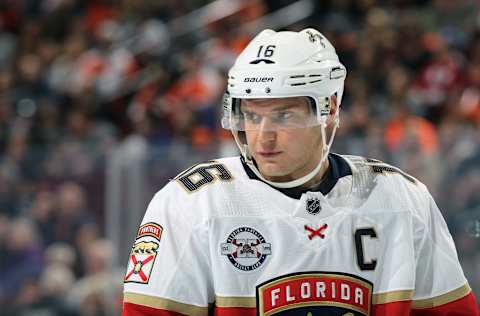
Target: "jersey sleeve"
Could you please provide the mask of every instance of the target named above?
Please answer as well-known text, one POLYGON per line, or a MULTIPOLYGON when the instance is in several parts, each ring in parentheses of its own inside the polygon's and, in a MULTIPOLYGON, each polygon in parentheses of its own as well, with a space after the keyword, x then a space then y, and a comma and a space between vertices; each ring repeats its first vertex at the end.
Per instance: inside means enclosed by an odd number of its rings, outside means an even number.
POLYGON ((214 300, 210 272, 210 263, 208 253, 208 228, 194 208, 190 209, 179 203, 186 198, 175 186, 169 185, 155 195, 148 207, 139 229, 129 257, 124 286, 123 316, 146 315, 208 315, 208 305, 214 300))
POLYGON ((421 217, 422 227, 421 234, 417 236, 415 245, 416 263, 415 286, 412 307, 412 315, 418 316, 440 315, 444 316, 451 315, 463 316, 472 315, 478 315, 478 307, 474 296, 469 286, 459 262, 453 239, 449 232, 445 221, 431 195, 426 191, 427 200, 425 211, 421 217))

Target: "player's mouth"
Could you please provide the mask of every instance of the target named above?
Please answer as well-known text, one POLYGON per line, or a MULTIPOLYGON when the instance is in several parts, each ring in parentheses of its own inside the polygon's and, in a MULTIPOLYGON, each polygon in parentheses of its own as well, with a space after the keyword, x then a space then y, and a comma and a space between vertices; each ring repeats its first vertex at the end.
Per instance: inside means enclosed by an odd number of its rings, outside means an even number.
POLYGON ((265 158, 270 158, 275 157, 281 154, 283 152, 279 151, 260 151, 256 153, 258 154, 258 155, 265 158))

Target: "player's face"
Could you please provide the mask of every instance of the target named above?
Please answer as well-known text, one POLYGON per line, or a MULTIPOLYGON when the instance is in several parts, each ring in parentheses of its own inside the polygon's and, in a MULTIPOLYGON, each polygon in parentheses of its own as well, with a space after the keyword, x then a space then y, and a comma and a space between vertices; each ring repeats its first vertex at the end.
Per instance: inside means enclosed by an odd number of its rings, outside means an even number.
POLYGON ((261 173, 267 180, 279 182, 293 181, 311 172, 319 163, 322 153, 321 126, 311 126, 307 124, 303 127, 287 128, 281 128, 282 122, 286 118, 304 119, 306 123, 311 119, 312 109, 306 98, 302 97, 292 98, 259 99, 247 100, 242 100, 241 110, 249 116, 245 120, 245 131, 249 150, 256 162, 261 173))

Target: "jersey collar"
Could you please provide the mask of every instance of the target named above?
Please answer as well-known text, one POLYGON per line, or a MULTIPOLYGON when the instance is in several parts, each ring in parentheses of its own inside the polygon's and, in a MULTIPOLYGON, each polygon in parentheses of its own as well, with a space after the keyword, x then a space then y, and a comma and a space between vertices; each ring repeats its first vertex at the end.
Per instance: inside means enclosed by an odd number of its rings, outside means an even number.
POLYGON ((261 181, 273 188, 292 198, 296 199, 300 199, 302 194, 308 192, 320 192, 324 195, 327 195, 334 187, 340 178, 350 175, 352 175, 351 169, 347 162, 339 155, 332 153, 328 154, 329 163, 329 167, 326 172, 327 174, 323 181, 317 185, 311 188, 305 188, 297 187, 284 189, 280 188, 274 187, 265 182, 256 176, 254 172, 249 168, 245 161, 243 157, 240 158, 243 167, 249 178, 253 180, 261 181))

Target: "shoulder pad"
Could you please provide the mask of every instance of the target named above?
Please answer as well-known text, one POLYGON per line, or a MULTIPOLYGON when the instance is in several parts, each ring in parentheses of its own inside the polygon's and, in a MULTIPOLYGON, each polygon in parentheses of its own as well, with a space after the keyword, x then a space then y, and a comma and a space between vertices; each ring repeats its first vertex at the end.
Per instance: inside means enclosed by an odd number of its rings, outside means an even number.
POLYGON ((360 172, 369 172, 375 174, 387 175, 392 174, 397 174, 402 176, 403 178, 411 183, 415 184, 419 183, 417 179, 401 170, 401 169, 381 161, 376 159, 362 157, 360 156, 353 156, 345 155, 344 158, 352 164, 354 165, 355 169, 360 172))
POLYGON ((176 181, 183 189, 189 193, 195 192, 208 185, 213 183, 217 181, 229 182, 234 179, 232 172, 230 172, 225 164, 215 160, 211 160, 203 163, 196 164, 188 168, 176 176, 172 181, 176 181))

